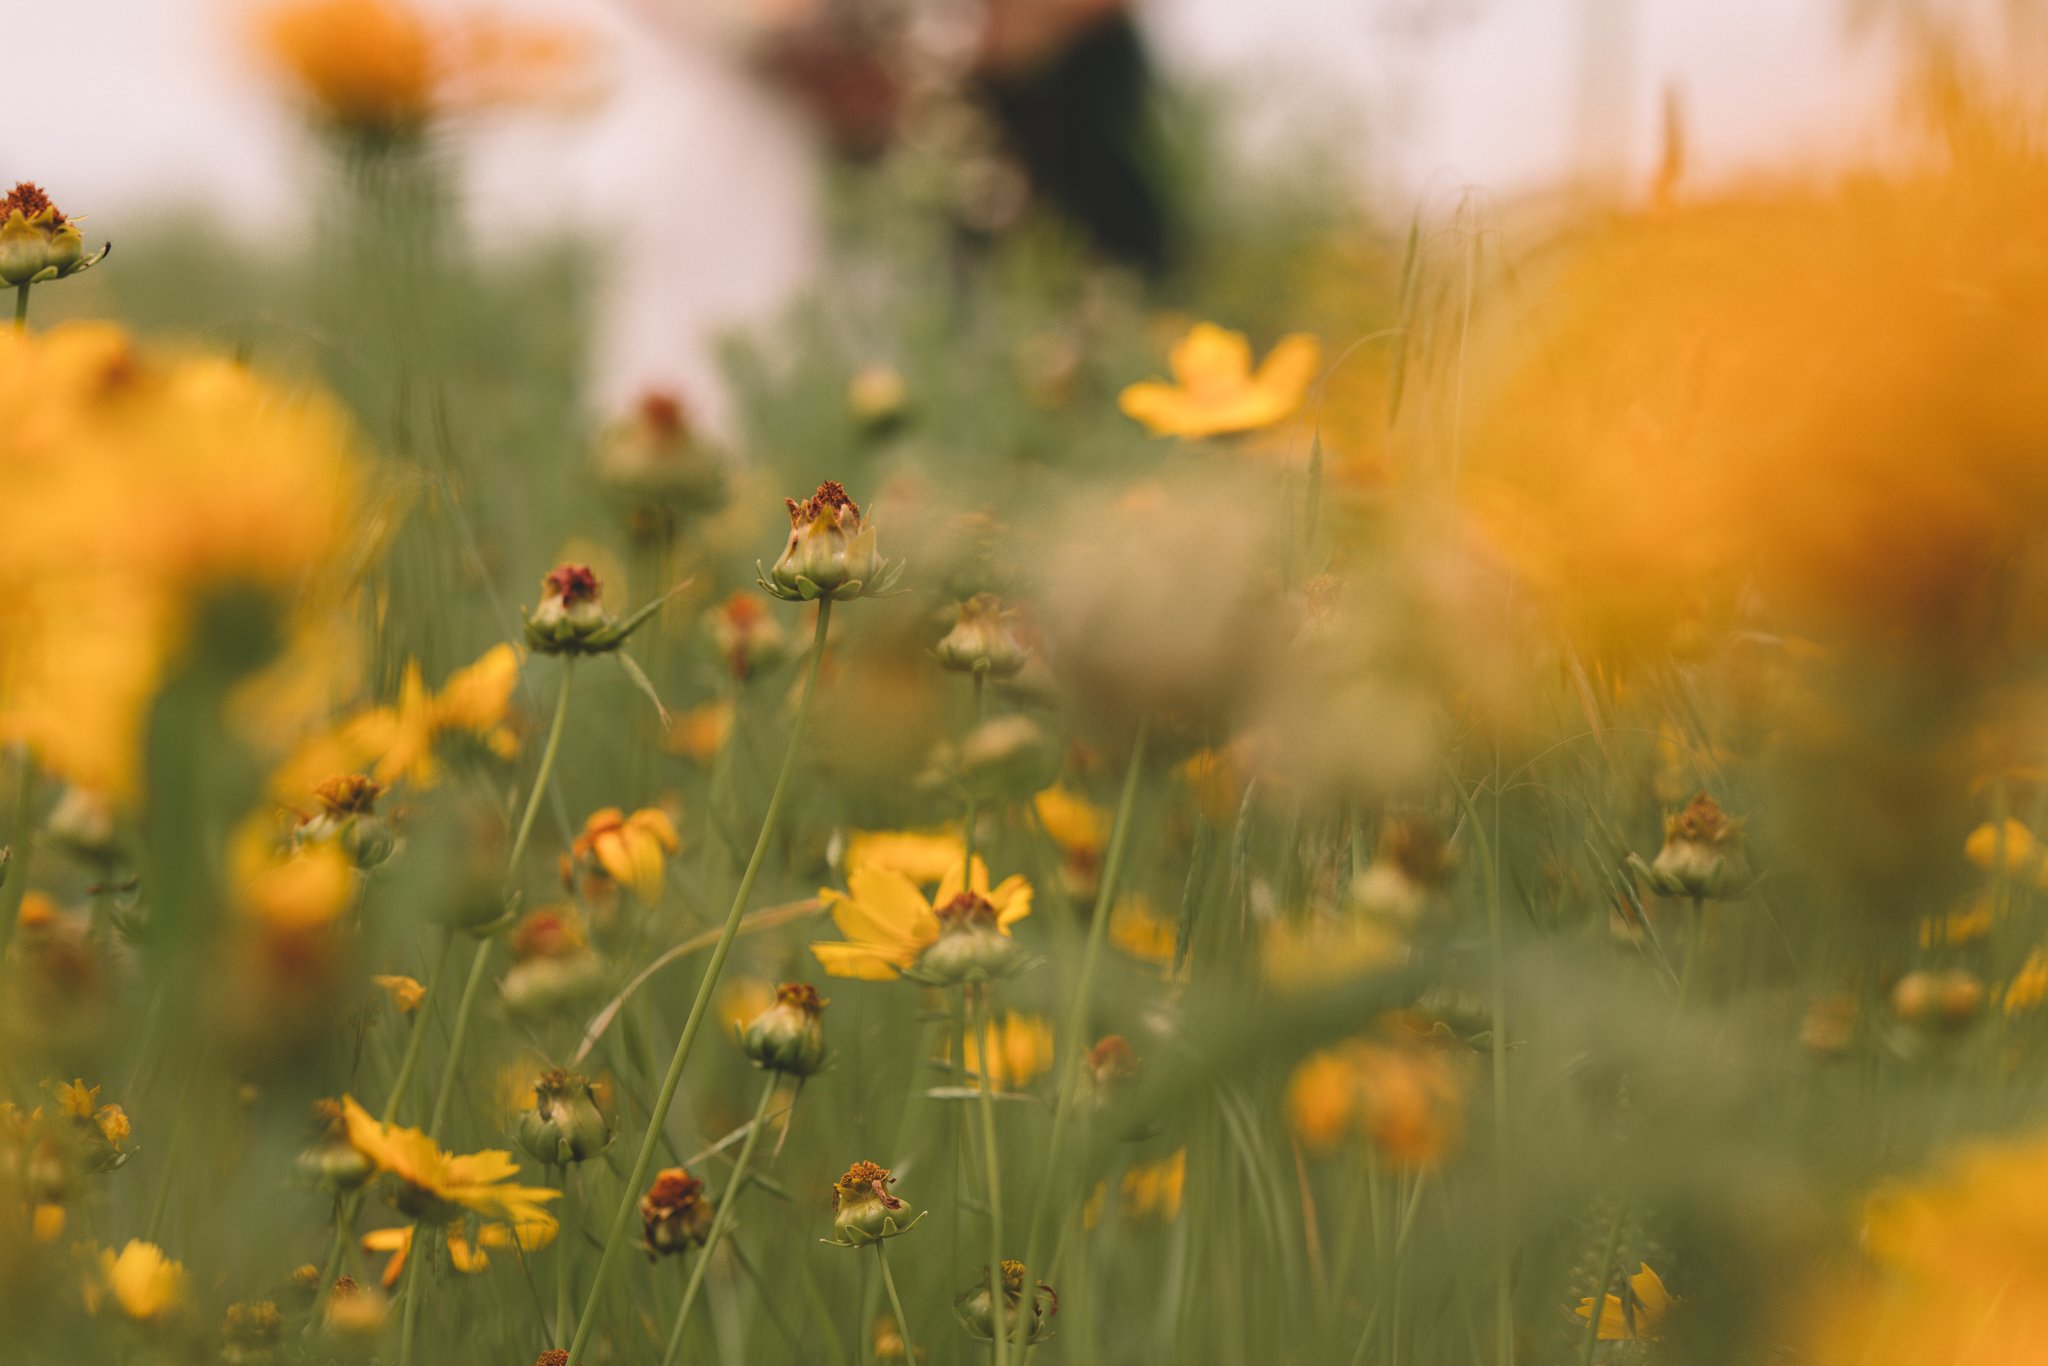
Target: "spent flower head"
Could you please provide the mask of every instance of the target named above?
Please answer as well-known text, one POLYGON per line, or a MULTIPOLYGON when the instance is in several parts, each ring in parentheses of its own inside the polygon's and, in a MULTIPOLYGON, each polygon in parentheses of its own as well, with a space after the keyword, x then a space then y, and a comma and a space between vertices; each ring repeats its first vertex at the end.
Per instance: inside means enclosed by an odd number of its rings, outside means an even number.
POLYGON ((856 1161, 834 1185, 832 1198, 835 1238, 822 1240, 842 1247, 859 1248, 907 1233, 923 1216, 922 1211, 912 1218, 907 1203, 888 1189, 895 1180, 889 1170, 872 1161, 856 1161))
POLYGON ((1026 1269, 1023 1263, 1007 1259, 1000 1264, 1001 1283, 1000 1302, 991 1289, 992 1278, 986 1265, 979 1283, 955 1299, 956 1316, 969 1335, 981 1341, 992 1341, 998 1334, 1011 1341, 1017 1340, 1020 1321, 1029 1316, 1022 1341, 1032 1345, 1053 1335, 1051 1321, 1058 1311, 1058 1297, 1052 1286, 1041 1281, 1032 1286, 1028 1301, 1025 1293, 1026 1269))
POLYGON ((692 1176, 683 1167, 661 1170, 638 1204, 643 1226, 643 1246, 651 1260, 663 1255, 677 1253, 702 1245, 708 1237, 714 1216, 713 1204, 704 1192, 703 1182, 692 1176))
POLYGON ((747 1024, 741 1037, 742 1052, 760 1068, 787 1075, 805 1078, 818 1072, 826 1062, 826 1047, 822 1024, 822 1013, 829 1002, 809 983, 786 983, 776 986, 773 1003, 747 1024))
POLYGON ((18 287, 43 283, 81 272, 105 259, 111 244, 88 256, 75 220, 63 213, 39 186, 26 181, 17 183, 0 201, 0 285, 18 287))
POLYGON ((786 546, 773 567, 761 573, 760 586, 774 596, 787 601, 846 600, 887 591, 900 575, 903 566, 885 561, 876 550, 876 527, 865 523, 859 507, 838 482, 826 481, 806 500, 785 499, 792 527, 786 546))

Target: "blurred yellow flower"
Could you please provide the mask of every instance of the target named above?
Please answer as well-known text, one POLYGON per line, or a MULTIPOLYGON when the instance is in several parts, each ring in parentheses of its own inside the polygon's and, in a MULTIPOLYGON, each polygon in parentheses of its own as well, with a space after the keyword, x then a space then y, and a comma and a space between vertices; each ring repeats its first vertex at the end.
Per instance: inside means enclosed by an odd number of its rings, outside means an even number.
POLYGON ((357 871, 339 842, 322 842, 279 849, 262 819, 253 817, 243 823, 232 837, 230 853, 231 896, 241 914, 268 928, 288 932, 309 931, 330 923, 351 905, 357 885, 357 871))
POLYGON ((1359 916, 1318 915, 1279 921, 1267 926, 1260 939, 1265 979, 1282 992, 1308 992, 1397 965, 1406 958, 1407 946, 1401 934, 1381 919, 1359 916))
MULTIPOLYGON (((509 1250, 515 1245, 523 1252, 541 1251, 553 1242, 560 1228, 553 1216, 539 1214, 515 1226, 499 1222, 485 1222, 476 1228, 473 1243, 467 1226, 461 1220, 449 1224, 444 1231, 446 1249, 452 1265, 462 1274, 477 1275, 489 1269, 488 1249, 509 1250)), ((410 1224, 368 1231, 359 1242, 365 1253, 384 1253, 390 1257, 379 1280, 387 1291, 396 1285, 411 1251, 416 1225, 410 1224)))
POLYGON ((970 875, 957 861, 946 873, 929 902, 909 876, 889 868, 854 866, 847 875, 848 893, 825 887, 820 893, 846 941, 812 943, 812 951, 831 975, 868 980, 890 980, 916 965, 923 952, 941 938, 940 910, 969 892, 993 906, 998 930, 1006 937, 1012 924, 1031 914, 1032 889, 1022 875, 1013 875, 991 890, 986 865, 976 857, 970 875))
POLYGON ((2019 821, 2008 818, 1999 825, 1984 823, 1973 830, 1965 840, 1964 851, 1967 858, 1978 867, 1988 872, 2000 871, 2001 857, 2005 876, 2048 886, 2048 861, 2044 861, 2044 851, 2029 829, 2019 821))
POLYGON ((1306 1147, 1321 1154, 1332 1151, 1353 1135, 1371 1142, 1390 1163, 1409 1170, 1438 1166, 1458 1143, 1463 1127, 1464 1089, 1452 1057, 1440 1048, 1425 1044, 1354 1039, 1312 1054, 1298 1066, 1290 1079, 1286 1102, 1290 1123, 1306 1147))
POLYGON ((463 1156, 446 1152, 422 1131, 380 1123, 350 1097, 342 1098, 348 1141, 382 1173, 392 1175, 398 1183, 397 1207, 419 1220, 452 1221, 465 1209, 504 1224, 523 1226, 548 1218, 542 1205, 560 1196, 560 1191, 510 1184, 520 1165, 507 1151, 487 1150, 463 1156))
POLYGON ((1111 943, 1124 952, 1144 962, 1163 967, 1172 965, 1178 934, 1178 921, 1159 912, 1148 898, 1137 892, 1118 897, 1112 913, 1108 934, 1111 943))
POLYGON ((2048 951, 2037 948, 2032 950, 2003 992, 2002 1005, 2007 1015, 2019 1014, 2039 1007, 2048 997, 2048 951))
MULTIPOLYGON (((1119 1210, 1123 1218, 1135 1221, 1174 1222, 1180 1214, 1185 1181, 1187 1153, 1184 1146, 1165 1159, 1133 1165, 1123 1173, 1118 1184, 1119 1210)), ((1098 1226, 1104 1213, 1106 1187, 1099 1184, 1084 1208, 1084 1225, 1091 1230, 1098 1226)))
POLYGON ((507 722, 521 662, 520 651, 502 642, 451 675, 438 693, 428 691, 417 661, 408 661, 395 705, 372 707, 301 743, 271 778, 272 794, 287 804, 300 804, 316 785, 335 775, 370 773, 383 785, 403 781, 422 789, 439 781, 436 747, 449 737, 466 736, 502 760, 517 755, 518 739, 507 722))
POLYGON ((581 834, 573 841, 571 859, 586 867, 592 862, 612 881, 631 889, 643 903, 650 904, 658 900, 665 884, 666 860, 679 849, 679 836, 669 814, 659 808, 644 808, 627 815, 618 808, 604 808, 590 815, 581 834))
POLYGON ((736 708, 729 699, 720 699, 688 709, 675 717, 664 739, 664 747, 671 752, 688 756, 700 765, 708 764, 724 747, 730 737, 736 717, 736 708))
MULTIPOLYGON (((1669 1294, 1658 1275, 1644 1262, 1638 1273, 1628 1278, 1625 1296, 1607 1292, 1602 1298, 1597 1336, 1601 1340, 1659 1340, 1663 1322, 1675 1301, 1669 1294)), ((1594 1301, 1586 1296, 1575 1311, 1579 1318, 1591 1320, 1594 1301)))
POLYGON ((937 883, 966 857, 964 840, 954 827, 942 827, 937 829, 904 831, 856 831, 849 834, 842 863, 846 869, 869 867, 899 872, 921 887, 937 883))
POLYGON ((110 1249, 101 1250, 98 1257, 101 1284, 88 1294, 88 1305, 96 1309, 101 1292, 110 1292, 123 1313, 139 1322, 156 1319, 179 1306, 185 1296, 186 1272, 181 1264, 166 1257, 157 1245, 139 1240, 129 1240, 118 1255, 110 1249))
POLYGON ((424 986, 415 979, 405 975, 380 974, 372 976, 372 983, 384 991, 395 1009, 402 1014, 409 1014, 417 1010, 424 1000, 426 994, 424 986))
POLYGON ((1008 1011, 1000 1021, 990 1021, 978 1038, 972 1033, 965 1038, 964 1065, 971 1084, 978 1084, 985 1056, 994 1060, 988 1075, 994 1089, 1014 1089, 1028 1084, 1051 1067, 1054 1057, 1052 1025, 1042 1017, 1008 1011))
POLYGON ((1112 820, 1110 811, 1089 801, 1064 786, 1056 785, 1038 792, 1033 799, 1033 809, 1047 836, 1069 856, 1082 856, 1092 859, 1100 854, 1109 837, 1112 820))
POLYGON ((487 15, 433 17, 398 0, 284 0, 262 14, 257 35, 265 57, 298 85, 315 112, 333 125, 367 133, 391 134, 412 131, 431 118, 457 110, 571 94, 582 81, 587 59, 583 37, 568 29, 515 25, 487 15))
POLYGON ((1200 321, 1173 348, 1169 359, 1174 382, 1145 381, 1126 386, 1119 398, 1120 410, 1156 435, 1196 438, 1270 427, 1292 416, 1301 406, 1320 365, 1320 347, 1313 337, 1296 333, 1281 339, 1254 373, 1249 343, 1243 334, 1200 321))

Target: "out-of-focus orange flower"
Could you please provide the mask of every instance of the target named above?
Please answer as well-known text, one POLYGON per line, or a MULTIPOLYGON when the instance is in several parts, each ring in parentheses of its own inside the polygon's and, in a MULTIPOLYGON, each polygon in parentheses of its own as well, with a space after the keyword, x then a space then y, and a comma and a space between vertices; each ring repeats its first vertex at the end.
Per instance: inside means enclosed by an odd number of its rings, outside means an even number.
POLYGON ((993 1060, 987 1074, 994 1089, 1012 1089, 1026 1085, 1051 1067, 1054 1055, 1052 1027, 1044 1018, 1011 1011, 1000 1021, 990 1021, 979 1038, 970 1033, 965 1041, 964 1065, 972 1084, 978 1084, 984 1056, 993 1060))
MULTIPOLYGON (((1659 1340, 1664 1319, 1676 1301, 1668 1292, 1658 1274, 1644 1262, 1636 1274, 1628 1278, 1626 1294, 1607 1293, 1602 1298, 1597 1333, 1598 1340, 1659 1340)), ((1575 1311, 1578 1317, 1591 1320, 1594 1300, 1586 1296, 1575 1311)))
MULTIPOLYGON (((1165 1159, 1137 1164, 1125 1170, 1118 1182, 1119 1213, 1128 1220, 1170 1223, 1178 1219, 1182 1204, 1186 1172, 1187 1150, 1182 1147, 1165 1159)), ((1098 1185, 1084 1208, 1084 1225, 1092 1230, 1101 1222, 1106 1201, 1106 1186, 1098 1185)))
POLYGON ((1386 1043, 1355 1039, 1311 1055, 1297 1067, 1289 1083, 1287 1102, 1290 1122, 1303 1143, 1313 1151, 1329 1152, 1354 1135, 1370 1141, 1391 1163, 1410 1168, 1430 1168, 1442 1162, 1462 1133, 1464 1089, 1451 1056, 1438 1047, 1404 1042, 1386 1043))
POLYGON ((586 867, 592 864, 613 882, 631 889, 644 904, 658 900, 665 884, 666 861, 679 847, 679 837, 672 819, 660 808, 644 808, 627 815, 618 808, 604 808, 592 814, 571 847, 571 860, 586 867))
POLYGON ((513 23, 485 14, 444 17, 427 15, 400 0, 284 0, 261 12, 257 28, 260 49, 272 66, 296 83, 307 103, 326 122, 355 131, 388 134, 412 131, 436 116, 495 105, 571 97, 587 83, 589 57, 586 36, 572 29, 513 23))
POLYGON ((418 1009, 425 999, 426 992, 422 984, 410 976, 378 974, 372 977, 372 982, 386 993, 394 1008, 402 1014, 409 1014, 418 1009))
MULTIPOLYGON (((559 1230, 557 1219, 541 1213, 515 1226, 500 1222, 485 1222, 476 1228, 473 1241, 464 1222, 450 1223, 444 1231, 448 1258, 457 1271, 469 1275, 481 1274, 490 1268, 489 1249, 508 1250, 516 1245, 521 1252, 539 1251, 552 1244, 559 1230)), ((387 1254, 389 1258, 379 1281, 388 1290, 396 1286, 410 1254, 417 1225, 410 1224, 368 1231, 359 1242, 365 1252, 387 1254)))
POLYGON ((1174 382, 1144 381, 1127 386, 1118 398, 1121 410, 1156 435, 1196 438, 1270 427, 1292 416, 1300 407, 1320 365, 1320 348, 1313 337, 1298 333, 1282 338, 1254 372, 1249 343, 1243 334, 1200 321, 1173 348, 1169 359, 1174 382))

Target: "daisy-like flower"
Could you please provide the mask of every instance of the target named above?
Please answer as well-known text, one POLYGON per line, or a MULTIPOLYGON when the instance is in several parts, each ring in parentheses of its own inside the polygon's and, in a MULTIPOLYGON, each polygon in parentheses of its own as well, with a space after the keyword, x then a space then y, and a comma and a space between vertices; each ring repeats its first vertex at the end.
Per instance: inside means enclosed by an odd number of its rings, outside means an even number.
POLYGON ((1120 409, 1155 435, 1194 438, 1262 429, 1284 421, 1300 408, 1321 363, 1318 341, 1304 333, 1282 337, 1255 372, 1247 337, 1209 322, 1199 322, 1175 345, 1169 357, 1174 382, 1148 381, 1131 384, 1118 396, 1120 409))
POLYGON ((957 862, 947 871, 929 902, 908 875, 891 869, 857 865, 848 874, 848 892, 827 888, 819 892, 846 940, 813 943, 812 952, 831 975, 879 981, 906 975, 958 982, 978 968, 993 975, 1011 949, 1010 926, 1030 914, 1032 890, 1022 875, 1013 875, 991 890, 985 864, 977 857, 970 872, 957 862))
POLYGON ((440 778, 439 754, 450 740, 466 740, 498 759, 510 759, 518 753, 518 738, 507 723, 521 663, 518 649, 501 643, 449 676, 438 691, 428 689, 417 661, 407 663, 396 704, 364 710, 301 745, 272 778, 272 791, 283 801, 298 803, 308 791, 316 792, 335 775, 369 772, 380 785, 404 782, 415 788, 432 787, 440 778))
POLYGON ((574 842, 564 869, 566 882, 571 880, 577 867, 600 873, 612 882, 631 888, 645 905, 658 901, 665 882, 666 858, 679 848, 679 834, 667 813, 657 808, 644 808, 627 815, 620 808, 608 807, 593 813, 574 842))
POLYGON ((184 1300, 187 1276, 183 1265, 167 1257, 155 1243, 130 1239, 118 1254, 107 1248, 98 1253, 99 1283, 87 1289, 88 1306, 96 1311, 102 1295, 109 1293, 125 1315, 137 1321, 155 1320, 175 1310, 184 1300))
MULTIPOLYGON (((1641 1263, 1639 1272, 1628 1278, 1622 1294, 1607 1293, 1602 1298, 1597 1333, 1599 1340, 1659 1340, 1663 1323, 1675 1301, 1659 1277, 1646 1263, 1641 1263)), ((1592 1319, 1593 1299, 1586 1296, 1574 1312, 1582 1319, 1592 1319)))
POLYGON ((384 1124, 373 1118, 350 1096, 341 1101, 349 1142, 381 1172, 395 1178, 394 1204, 413 1219, 447 1223, 460 1218, 465 1210, 516 1228, 547 1218, 542 1205, 559 1197, 560 1191, 513 1184, 520 1166, 508 1151, 489 1150, 461 1156, 445 1152, 423 1131, 384 1124))
MULTIPOLYGON (((552 1243, 559 1232, 558 1222, 550 1215, 540 1214, 516 1225, 492 1221, 477 1226, 473 1240, 463 1221, 450 1222, 445 1231, 445 1243, 450 1262, 457 1271, 469 1275, 481 1274, 490 1268, 489 1250, 510 1250, 516 1245, 521 1252, 541 1251, 552 1243)), ((379 1280, 387 1291, 397 1284, 412 1249, 416 1225, 410 1224, 368 1231, 359 1242, 364 1252, 385 1254, 390 1257, 379 1280)))
POLYGON ((1024 1086, 1050 1069, 1054 1058, 1052 1026, 1042 1017, 1009 1011, 1000 1023, 990 1021, 978 1039, 972 1033, 966 1038, 963 1053, 964 1066, 969 1078, 978 1079, 982 1074, 984 1057, 990 1060, 988 1075, 994 1089, 1012 1089, 1024 1086))

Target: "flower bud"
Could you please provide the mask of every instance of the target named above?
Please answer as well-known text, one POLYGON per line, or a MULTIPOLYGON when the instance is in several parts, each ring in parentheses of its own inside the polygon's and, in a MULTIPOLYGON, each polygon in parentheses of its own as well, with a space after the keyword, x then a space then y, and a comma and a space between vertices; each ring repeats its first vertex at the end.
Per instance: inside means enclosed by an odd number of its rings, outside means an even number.
POLYGON ((376 804, 383 790, 378 783, 362 775, 346 774, 329 777, 315 786, 314 794, 321 804, 321 811, 301 823, 294 836, 301 843, 335 841, 358 868, 372 868, 389 859, 397 840, 389 824, 376 813, 376 804))
POLYGON ((597 644, 616 624, 601 604, 602 587, 596 573, 588 566, 563 564, 550 571, 544 578, 544 595, 538 607, 525 619, 525 639, 530 648, 545 654, 597 653, 606 648, 597 644))
POLYGON ((606 970, 604 962, 588 945, 573 909, 540 909, 526 916, 510 935, 509 945, 515 960, 500 985, 501 1000, 511 1014, 530 1018, 546 1016, 584 1002, 602 986, 606 970))
POLYGON ((939 938, 923 951, 917 962, 915 976, 937 985, 952 985, 969 981, 1001 977, 1021 965, 1021 947, 1000 928, 997 909, 984 896, 965 890, 934 910, 940 926, 939 938))
POLYGON ((1004 679, 1015 676, 1027 663, 1028 651, 1011 628, 1013 615, 993 593, 979 593, 959 605, 957 617, 950 631, 934 647, 935 658, 949 670, 1004 679))
POLYGON ((848 410, 857 423, 870 434, 880 435, 894 429, 906 416, 908 409, 908 387, 901 373, 891 365, 874 363, 861 369, 849 381, 846 392, 848 410))
POLYGON ((107 247, 87 257, 77 225, 52 203, 47 194, 33 183, 19 182, 0 202, 0 285, 15 287, 58 279, 88 269, 106 256, 107 247))
POLYGON ((888 1170, 869 1160, 854 1163, 833 1188, 835 1239, 826 1240, 845 1247, 860 1247, 908 1232, 923 1215, 910 1217, 907 1203, 889 1192, 888 1187, 894 1179, 888 1170))
POLYGON ((877 553, 875 527, 863 525, 860 509, 837 482, 825 481, 807 501, 785 500, 791 521, 791 533, 782 555, 760 581, 764 590, 786 601, 845 600, 888 589, 902 568, 889 565, 877 553))
MULTIPOLYGON (((990 1287, 991 1278, 986 1267, 979 1284, 955 1299, 956 1315, 970 1336, 982 1341, 992 1341, 999 1332, 1008 1341, 1016 1341, 1021 1317, 1027 1312, 1024 1293, 1026 1269, 1021 1262, 1007 1260, 1001 1263, 1002 1287, 1000 1314, 990 1287)), ((1030 1345, 1051 1337, 1051 1320, 1058 1310, 1058 1296, 1051 1286, 1039 1281, 1032 1290, 1028 1307, 1029 1321, 1023 1340, 1030 1345)))
POLYGON ((781 626, 765 609, 760 598, 750 592, 734 592, 709 616, 710 629, 720 654, 734 679, 744 682, 782 662, 789 654, 788 640, 781 626))
POLYGON ((712 1204, 704 1194, 703 1183, 678 1166, 661 1171, 639 1203, 643 1224, 643 1246, 651 1259, 700 1246, 707 1240, 714 1214, 712 1204))
MULTIPOLYGON (((671 393, 650 390, 640 398, 632 416, 611 428, 600 438, 593 456, 596 476, 611 492, 661 513, 695 514, 713 509, 724 500, 727 478, 722 463, 692 428, 682 399, 671 393)), ((673 517, 641 519, 635 521, 669 522, 673 517)))
POLYGON ((343 1107, 329 1098, 314 1102, 313 1113, 318 1132, 314 1143, 299 1153, 295 1164, 301 1175, 329 1193, 342 1194, 359 1188, 372 1174, 372 1163, 349 1141, 343 1107))
POLYGON ((225 1366, 254 1366, 276 1360, 283 1341, 283 1319, 277 1305, 271 1300, 232 1303, 226 1310, 222 1328, 222 1361, 225 1366))
POLYGON ((1709 898, 1725 895, 1741 850, 1740 823, 1729 818, 1713 797, 1702 791, 1679 813, 1666 819, 1665 841, 1650 869, 1650 882, 1662 894, 1709 898))
POLYGON ((774 1002, 747 1025, 741 1040, 742 1051, 760 1068, 792 1076, 807 1077, 814 1074, 825 1064, 826 1048, 822 1025, 822 1012, 827 1003, 809 983, 790 983, 777 986, 774 1002))
POLYGON ((544 1073, 535 1083, 534 1106, 519 1113, 514 1122, 514 1136, 522 1149, 542 1165, 563 1167, 595 1157, 609 1148, 616 1136, 615 1128, 600 1104, 595 1089, 585 1077, 557 1068, 544 1073))

